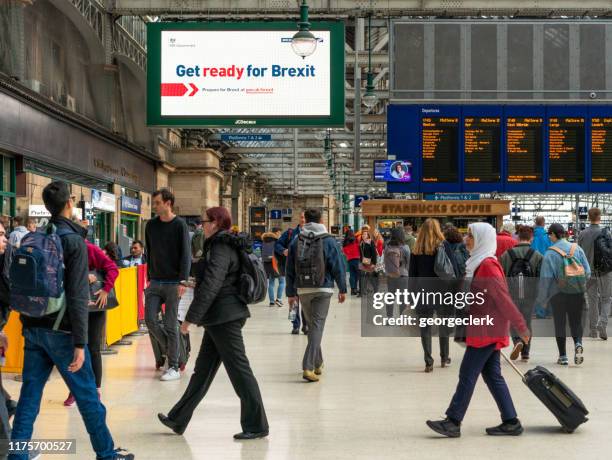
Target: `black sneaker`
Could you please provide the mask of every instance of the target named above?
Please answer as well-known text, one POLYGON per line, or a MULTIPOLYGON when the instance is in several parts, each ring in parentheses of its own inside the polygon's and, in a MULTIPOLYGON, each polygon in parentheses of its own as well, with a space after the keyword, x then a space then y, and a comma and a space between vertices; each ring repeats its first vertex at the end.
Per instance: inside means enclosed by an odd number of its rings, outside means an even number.
POLYGON ((244 432, 238 433, 233 436, 235 440, 252 440, 266 437, 270 434, 268 430, 265 431, 259 432, 244 432))
POLYGON ((521 424, 519 420, 515 423, 507 423, 505 422, 499 425, 494 427, 486 428, 486 434, 493 436, 517 436, 523 433, 523 428, 521 424))
POLYGON ((429 428, 438 433, 444 436, 454 438, 460 437, 460 426, 446 418, 447 419, 437 421, 433 421, 429 420, 426 423, 429 428))
POLYGON ((292 335, 298 335, 299 333, 299 328, 293 328, 291 332, 292 335))
POLYGON ((135 455, 127 452, 125 449, 119 448, 115 450, 115 453, 114 460, 133 460, 135 459, 135 455))

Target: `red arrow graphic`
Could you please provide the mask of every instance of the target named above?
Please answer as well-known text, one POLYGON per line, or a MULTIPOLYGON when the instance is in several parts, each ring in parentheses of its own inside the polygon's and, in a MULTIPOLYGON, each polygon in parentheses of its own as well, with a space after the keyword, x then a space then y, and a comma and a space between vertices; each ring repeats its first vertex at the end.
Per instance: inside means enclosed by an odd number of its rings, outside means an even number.
POLYGON ((198 91, 198 87, 195 84, 191 83, 189 84, 193 91, 189 94, 189 97, 191 97, 195 95, 198 91))
POLYGON ((184 96, 189 89, 185 84, 181 83, 161 83, 161 97, 168 96, 184 96))

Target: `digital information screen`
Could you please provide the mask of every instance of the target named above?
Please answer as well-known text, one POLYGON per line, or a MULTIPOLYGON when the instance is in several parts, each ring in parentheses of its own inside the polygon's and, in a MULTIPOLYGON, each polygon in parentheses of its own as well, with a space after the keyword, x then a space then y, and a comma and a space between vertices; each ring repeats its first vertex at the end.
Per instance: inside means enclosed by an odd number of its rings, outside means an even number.
POLYGON ((459 119, 456 117, 437 117, 435 118, 422 118, 422 182, 445 183, 458 182, 458 139, 459 119))
POLYGON ((374 160, 374 181, 395 182, 412 182, 412 162, 396 160, 374 160))
POLYGON ((466 117, 464 120, 464 182, 499 182, 501 178, 501 158, 500 143, 501 129, 499 117, 466 117))
POLYGON ((549 144, 548 148, 549 168, 549 182, 568 182, 579 183, 585 181, 584 163, 585 146, 585 119, 581 117, 552 117, 548 119, 549 133, 549 144))
POLYGON ((543 178, 542 145, 543 134, 542 130, 543 122, 543 118, 539 117, 508 117, 506 123, 507 182, 541 182, 543 178))
POLYGON ((591 182, 606 183, 612 182, 612 118, 603 118, 600 117, 591 119, 591 182))

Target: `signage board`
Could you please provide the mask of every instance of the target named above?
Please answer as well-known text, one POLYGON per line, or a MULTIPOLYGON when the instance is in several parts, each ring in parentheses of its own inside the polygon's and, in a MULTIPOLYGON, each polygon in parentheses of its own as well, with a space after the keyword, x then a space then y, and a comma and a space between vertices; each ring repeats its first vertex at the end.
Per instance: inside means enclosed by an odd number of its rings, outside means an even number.
POLYGON ((480 194, 460 193, 444 193, 442 194, 425 194, 424 197, 425 200, 441 201, 442 200, 458 200, 462 201, 473 200, 480 200, 480 194))
POLYGON ((356 208, 361 207, 363 201, 370 199, 368 195, 355 195, 354 202, 354 207, 356 208))
POLYGON ((317 47, 313 54, 304 59, 294 53, 290 41, 296 30, 295 22, 273 22, 253 21, 248 22, 231 22, 147 23, 148 70, 147 75, 147 120, 149 126, 231 126, 244 127, 267 126, 344 126, 344 90, 345 82, 344 59, 344 24, 340 22, 313 21, 310 29, 317 38, 317 47))
POLYGON ((116 212, 116 206, 115 195, 110 193, 94 189, 93 188, 91 195, 92 199, 91 200, 92 208, 95 209, 107 212, 116 212))
POLYGON ((221 140, 227 142, 250 142, 257 141, 261 142, 266 141, 272 141, 272 135, 268 134, 221 134, 221 140))
POLYGON ((269 218, 273 220, 278 220, 282 218, 282 213, 280 209, 275 209, 277 210, 271 210, 269 214, 269 218))
POLYGON ((141 200, 139 199, 122 195, 121 198, 121 212, 130 214, 141 215, 141 200))

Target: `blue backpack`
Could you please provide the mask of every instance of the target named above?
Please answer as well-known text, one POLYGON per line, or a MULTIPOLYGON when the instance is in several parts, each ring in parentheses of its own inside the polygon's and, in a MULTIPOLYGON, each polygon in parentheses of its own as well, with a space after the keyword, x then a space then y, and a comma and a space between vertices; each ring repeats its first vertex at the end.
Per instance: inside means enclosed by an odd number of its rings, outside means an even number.
POLYGON ((61 236, 74 233, 66 228, 58 231, 54 224, 49 224, 45 229, 29 233, 22 239, 21 244, 14 254, 9 273, 10 285, 10 304, 12 309, 23 315, 36 318, 58 313, 53 329, 57 330, 66 310, 66 304, 64 288, 64 260, 61 236))

